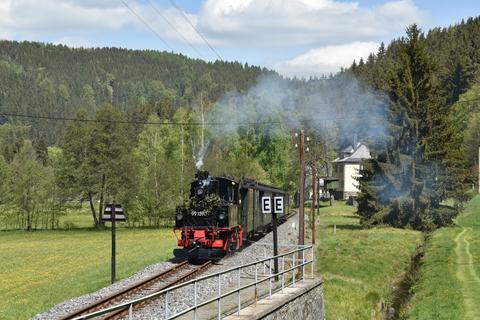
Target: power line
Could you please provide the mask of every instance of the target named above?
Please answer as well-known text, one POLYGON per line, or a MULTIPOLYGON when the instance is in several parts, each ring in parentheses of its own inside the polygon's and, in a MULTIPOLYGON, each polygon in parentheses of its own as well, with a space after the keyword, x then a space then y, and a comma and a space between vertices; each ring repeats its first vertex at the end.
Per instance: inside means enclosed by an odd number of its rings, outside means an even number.
POLYGON ((174 51, 174 49, 162 38, 158 32, 154 29, 138 14, 129 6, 125 0, 120 0, 127 9, 134 15, 149 29, 159 38, 162 43, 172 51, 174 51))
MULTIPOLYGON (((286 121, 265 121, 243 122, 157 122, 139 121, 127 120, 123 121, 119 120, 114 120, 84 119, 65 117, 56 117, 35 115, 1 112, 0 116, 9 117, 40 119, 56 121, 92 122, 107 123, 116 123, 131 124, 148 125, 193 126, 225 126, 234 125, 241 126, 260 125, 283 124, 289 123, 286 121)), ((331 121, 343 121, 347 120, 351 121, 374 120, 387 121, 386 118, 371 116, 366 117, 358 117, 354 118, 350 117, 337 117, 317 119, 308 119, 298 120, 302 123, 319 123, 331 121)), ((455 102, 454 104, 459 103, 475 102, 480 101, 480 98, 473 98, 475 99, 464 100, 455 102)))
POLYGON ((39 119, 57 121, 89 122, 106 123, 136 124, 145 125, 156 125, 179 126, 200 126, 204 125, 211 126, 221 126, 236 125, 241 126, 269 124, 281 124, 284 122, 278 121, 247 122, 182 122, 151 122, 145 121, 123 120, 110 120, 88 119, 77 118, 63 117, 57 117, 34 115, 23 114, 9 113, 0 113, 0 116, 9 117, 27 118, 34 119, 39 119))
POLYGON ((203 60, 207 60, 206 59, 188 39, 186 39, 180 31, 168 20, 154 4, 151 0, 148 0, 148 1, 150 5, 159 16, 181 37, 203 60))
POLYGON ((223 59, 220 55, 213 47, 208 41, 202 34, 191 22, 182 10, 178 7, 174 1, 175 0, 170 0, 170 3, 180 12, 182 16, 193 29, 201 38, 214 53, 220 60, 221 61, 223 61, 223 59))
MULTIPOLYGON (((38 119, 56 121, 90 122, 103 123, 135 124, 138 125, 154 125, 177 126, 229 126, 233 125, 242 126, 269 125, 277 125, 286 124, 288 121, 264 121, 242 122, 152 122, 146 121, 124 120, 110 120, 88 119, 82 118, 60 117, 45 116, 13 113, 0 112, 0 116, 7 117, 38 119)), ((299 121, 303 123, 318 123, 330 121, 342 121, 352 119, 348 118, 336 117, 335 118, 307 119, 299 121)), ((371 120, 376 119, 373 117, 366 118, 357 118, 354 120, 371 120)))

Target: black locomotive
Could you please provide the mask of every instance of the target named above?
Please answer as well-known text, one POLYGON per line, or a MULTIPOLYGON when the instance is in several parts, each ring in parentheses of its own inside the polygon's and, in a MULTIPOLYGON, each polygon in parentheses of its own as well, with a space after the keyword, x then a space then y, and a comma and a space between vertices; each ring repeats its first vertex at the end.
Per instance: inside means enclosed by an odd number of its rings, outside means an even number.
POLYGON ((192 260, 219 259, 229 253, 240 249, 248 243, 271 229, 272 214, 263 214, 260 205, 261 197, 282 197, 285 205, 282 212, 277 213, 277 219, 281 221, 285 220, 288 212, 289 198, 287 192, 279 188, 262 184, 250 179, 236 180, 226 177, 211 177, 207 171, 198 171, 195 176, 195 180, 191 183, 190 198, 187 204, 176 208, 176 231, 182 233, 178 239, 178 246, 183 248, 174 250, 174 255, 178 258, 186 258, 192 260))

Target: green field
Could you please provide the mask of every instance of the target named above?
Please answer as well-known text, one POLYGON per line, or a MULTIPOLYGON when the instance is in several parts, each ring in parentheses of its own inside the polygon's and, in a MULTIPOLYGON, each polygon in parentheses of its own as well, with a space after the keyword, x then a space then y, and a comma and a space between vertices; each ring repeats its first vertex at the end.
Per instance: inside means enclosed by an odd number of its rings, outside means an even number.
POLYGON ((414 289, 415 294, 411 302, 409 318, 414 319, 480 319, 480 196, 469 202, 463 213, 457 218, 456 226, 441 229, 434 232, 424 258, 422 269, 422 276, 419 283, 414 289))
POLYGON ((317 248, 316 253, 317 273, 324 278, 325 302, 327 319, 381 319, 382 315, 379 306, 382 302, 386 302, 390 297, 395 282, 409 266, 411 257, 421 237, 421 233, 416 231, 386 228, 362 229, 359 224, 359 218, 354 213, 354 208, 339 202, 334 206, 320 209, 320 229, 317 234, 317 248), (336 224, 336 234, 333 233, 333 224, 336 224))
POLYGON ((66 229, 71 228, 93 228, 94 226, 93 218, 90 209, 87 205, 83 205, 82 208, 76 210, 60 217, 59 220, 59 224, 60 228, 66 229))
MULTIPOLYGON (((111 241, 109 229, 98 231, 86 229, 67 231, 38 231, 34 232, 14 231, 0 232, 0 319, 25 319, 48 309, 54 305, 69 298, 97 290, 110 283, 110 247, 111 241)), ((172 256, 172 251, 176 243, 172 229, 140 229, 118 228, 117 233, 117 279, 125 278, 147 265, 168 259, 172 256)))

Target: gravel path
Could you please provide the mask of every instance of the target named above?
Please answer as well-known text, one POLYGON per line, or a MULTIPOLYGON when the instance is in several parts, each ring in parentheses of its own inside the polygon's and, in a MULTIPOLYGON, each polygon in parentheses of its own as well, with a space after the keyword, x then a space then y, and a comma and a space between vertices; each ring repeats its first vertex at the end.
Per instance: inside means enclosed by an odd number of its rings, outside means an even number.
MULTIPOLYGON (((44 313, 38 315, 32 318, 36 320, 45 319, 57 319, 63 316, 105 297, 113 294, 128 286, 150 277, 174 265, 169 262, 162 262, 150 266, 132 276, 100 290, 96 292, 88 294, 65 301, 61 303, 44 313)), ((221 260, 219 264, 211 267, 201 275, 211 274, 261 259, 266 256, 273 256, 272 247, 259 244, 254 244, 233 255, 227 257, 221 260)), ((281 245, 291 245, 297 243, 298 225, 298 218, 296 214, 286 222, 278 227, 279 253, 293 249, 281 245)), ((192 287, 185 287, 174 291, 169 295, 168 302, 168 312, 171 314, 187 308, 194 299, 192 287)), ((134 319, 150 319, 163 318, 165 311, 165 301, 163 296, 149 303, 139 311, 134 312, 134 319)), ((214 278, 203 281, 198 284, 197 297, 197 302, 205 301, 213 297, 218 291, 218 278, 214 278)), ((226 291, 229 287, 233 287, 237 280, 238 274, 235 272, 222 275, 220 280, 222 293, 226 291)), ((252 270, 247 270, 241 275, 243 283, 252 277, 255 272, 252 266, 252 270)), ((272 243, 273 239, 272 233, 270 233, 258 241, 261 243, 272 243)), ((224 304, 228 304, 227 300, 224 304)))
POLYGON ((462 293, 465 307, 465 319, 479 319, 480 315, 480 307, 478 303, 478 296, 480 285, 480 279, 476 273, 474 266, 474 260, 470 250, 470 245, 468 233, 471 232, 471 228, 462 227, 462 231, 456 236, 455 241, 457 245, 455 250, 457 257, 457 277, 460 281, 461 285, 463 289, 462 293))

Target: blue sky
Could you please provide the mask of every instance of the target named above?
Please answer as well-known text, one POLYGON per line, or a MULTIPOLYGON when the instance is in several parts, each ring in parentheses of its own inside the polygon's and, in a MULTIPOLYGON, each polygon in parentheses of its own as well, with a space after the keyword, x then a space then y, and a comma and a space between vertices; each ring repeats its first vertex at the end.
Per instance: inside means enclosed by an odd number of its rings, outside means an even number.
POLYGON ((480 2, 471 0, 460 1, 378 0, 201 0, 0 0, 0 39, 41 41, 66 44, 72 46, 96 47, 111 46, 136 49, 148 49, 173 51, 193 57, 212 61, 218 58, 193 29, 190 23, 207 39, 224 60, 234 60, 272 68, 287 76, 309 77, 337 71, 342 66, 348 66, 352 60, 367 56, 369 52, 375 51, 381 41, 388 43, 391 39, 402 35, 407 25, 416 22, 425 30, 437 26, 447 26, 458 22, 463 18, 480 15, 480 2))

